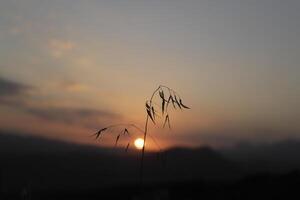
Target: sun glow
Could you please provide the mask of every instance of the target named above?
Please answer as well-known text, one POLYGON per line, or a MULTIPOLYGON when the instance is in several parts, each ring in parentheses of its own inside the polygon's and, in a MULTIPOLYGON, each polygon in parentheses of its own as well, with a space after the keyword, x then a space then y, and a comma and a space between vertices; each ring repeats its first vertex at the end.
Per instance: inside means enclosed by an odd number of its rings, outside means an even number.
POLYGON ((137 138, 134 142, 135 147, 138 149, 142 149, 144 145, 144 140, 141 138, 137 138))

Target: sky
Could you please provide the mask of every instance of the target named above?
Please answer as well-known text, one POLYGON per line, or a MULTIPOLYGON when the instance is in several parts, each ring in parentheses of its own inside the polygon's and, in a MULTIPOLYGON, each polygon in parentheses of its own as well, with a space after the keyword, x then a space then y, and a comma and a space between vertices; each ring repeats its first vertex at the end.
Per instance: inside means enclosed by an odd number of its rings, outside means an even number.
MULTIPOLYGON (((145 102, 160 84, 166 85, 177 91, 191 110, 171 112, 172 130, 161 129, 161 123, 154 127, 150 124, 150 134, 164 147, 179 145, 196 146, 202 145, 221 146, 232 145, 243 142, 252 143, 269 142, 299 138, 300 128, 300 68, 299 64, 300 60, 300 1, 296 0, 244 0, 205 0, 201 1, 157 0, 150 1, 136 0, 87 1, 73 0, 5 0, 0 3, 0 129, 79 143, 102 145, 112 145, 116 133, 109 133, 99 141, 95 141, 90 135, 104 126, 116 123, 134 123, 143 128, 145 121, 145 102)), ((149 139, 149 148, 155 148, 149 139)))

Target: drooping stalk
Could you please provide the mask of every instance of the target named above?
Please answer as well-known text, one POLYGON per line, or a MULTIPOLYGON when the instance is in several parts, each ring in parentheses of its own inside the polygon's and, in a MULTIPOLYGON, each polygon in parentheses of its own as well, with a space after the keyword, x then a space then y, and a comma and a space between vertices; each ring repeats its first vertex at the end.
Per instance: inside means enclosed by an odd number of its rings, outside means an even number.
POLYGON ((144 144, 142 150, 141 160, 140 167, 140 182, 142 185, 143 181, 143 169, 144 157, 145 147, 147 135, 148 125, 149 118, 148 114, 146 120, 145 125, 145 129, 144 136, 143 141, 144 139, 144 144))
MULTIPOLYGON (((149 119, 149 115, 147 115, 145 125, 144 132, 144 136, 143 141, 144 139, 144 144, 142 150, 141 160, 140 167, 140 182, 142 185, 143 181, 143 169, 145 148, 147 136, 148 126, 149 119)), ((160 85, 152 94, 150 101, 150 106, 152 106, 152 101, 155 94, 161 87, 160 85)))
MULTIPOLYGON (((125 135, 126 134, 130 136, 130 134, 127 128, 133 128, 137 130, 141 133, 143 134, 143 138, 144 144, 142 148, 141 156, 140 171, 140 180, 141 186, 143 182, 144 166, 145 147, 146 145, 147 135, 152 139, 159 149, 159 152, 162 152, 162 150, 154 138, 149 134, 148 133, 148 131, 149 117, 154 124, 155 124, 155 115, 156 115, 153 104, 154 104, 153 99, 157 92, 159 92, 159 96, 161 97, 162 101, 162 105, 161 107, 162 111, 161 111, 163 116, 165 112, 165 118, 164 127, 166 122, 168 122, 170 129, 170 125, 168 109, 168 104, 172 104, 175 110, 177 106, 180 109, 190 109, 190 108, 183 104, 181 99, 178 93, 172 89, 168 87, 163 85, 159 85, 159 86, 152 94, 150 100, 146 101, 146 110, 147 112, 144 130, 143 130, 134 124, 114 124, 103 128, 99 130, 95 133, 93 135, 96 139, 100 138, 103 133, 108 131, 114 128, 115 127, 124 127, 123 132, 119 133, 116 139, 116 142, 115 147, 121 135, 125 135), (168 91, 168 96, 169 96, 168 100, 165 99, 164 94, 164 89, 168 91)), ((129 142, 126 147, 126 152, 129 146, 129 142)))

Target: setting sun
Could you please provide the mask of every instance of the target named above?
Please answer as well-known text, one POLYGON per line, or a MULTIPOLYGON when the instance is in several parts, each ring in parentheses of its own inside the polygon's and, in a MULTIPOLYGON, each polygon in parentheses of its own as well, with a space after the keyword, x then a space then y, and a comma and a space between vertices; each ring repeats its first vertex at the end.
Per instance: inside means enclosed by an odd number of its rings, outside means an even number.
POLYGON ((138 149, 142 149, 144 145, 144 140, 141 138, 137 138, 134 143, 135 147, 138 149))

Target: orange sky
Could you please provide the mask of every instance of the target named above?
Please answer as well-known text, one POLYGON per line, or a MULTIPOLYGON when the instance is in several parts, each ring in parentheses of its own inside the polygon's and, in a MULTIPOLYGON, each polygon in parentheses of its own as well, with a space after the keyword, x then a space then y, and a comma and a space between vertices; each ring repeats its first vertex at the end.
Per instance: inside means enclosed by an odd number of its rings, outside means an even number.
POLYGON ((225 1, 137 1, 111 1, 107 2, 89 1, 47 1, 25 0, 0 2, 0 128, 25 133, 82 143, 90 143, 100 145, 114 145, 114 135, 103 138, 103 142, 95 141, 89 136, 98 129, 113 123, 136 123, 140 128, 144 126, 145 116, 144 103, 158 85, 163 84, 174 88, 192 109, 185 111, 172 113, 172 132, 158 128, 150 128, 151 133, 163 147, 177 145, 212 145, 216 146, 229 145, 241 142, 258 142, 297 138, 299 134, 300 124, 299 55, 300 49, 299 36, 299 3, 290 0, 284 3, 267 1, 250 3, 231 0, 225 1))

